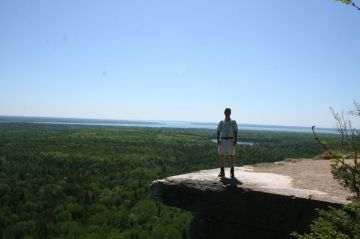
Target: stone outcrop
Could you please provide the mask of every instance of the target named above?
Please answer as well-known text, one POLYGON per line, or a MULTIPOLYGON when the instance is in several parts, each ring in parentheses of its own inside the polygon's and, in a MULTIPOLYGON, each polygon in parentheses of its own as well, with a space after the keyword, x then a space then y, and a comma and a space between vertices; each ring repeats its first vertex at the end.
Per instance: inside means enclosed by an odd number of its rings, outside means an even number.
MULTIPOLYGON (((287 162, 241 167, 235 167, 235 178, 218 178, 218 169, 204 170, 192 173, 174 176, 154 181, 150 186, 151 197, 168 205, 191 211, 195 214, 191 227, 191 237, 196 239, 227 238, 289 238, 289 233, 296 231, 302 232, 308 229, 308 225, 316 215, 315 208, 339 207, 350 202, 345 198, 352 196, 350 192, 344 191, 332 177, 326 160, 296 160, 287 162), (318 183, 316 172, 310 173, 319 166, 325 173, 320 174, 325 183, 318 183), (308 168, 304 173, 304 161, 308 168), (322 167, 316 163, 325 165, 322 167), (310 180, 312 175, 314 180, 310 180)), ((230 169, 225 169, 228 175, 230 169)))

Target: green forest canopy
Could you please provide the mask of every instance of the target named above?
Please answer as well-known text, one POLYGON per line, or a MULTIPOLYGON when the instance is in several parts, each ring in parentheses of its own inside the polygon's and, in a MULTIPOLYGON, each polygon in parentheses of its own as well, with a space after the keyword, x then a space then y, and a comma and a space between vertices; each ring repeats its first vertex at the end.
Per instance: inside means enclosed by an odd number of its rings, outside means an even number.
MULTIPOLYGON (((210 140, 216 138, 213 130, 195 129, 151 128, 33 124, 17 123, 0 123, 0 238, 6 239, 19 238, 159 238, 188 238, 188 232, 192 214, 165 206, 149 198, 148 186, 153 180, 177 174, 218 167, 216 145, 210 140)), ((312 134, 304 133, 288 133, 253 131, 239 131, 239 140, 255 142, 253 146, 240 144, 237 148, 237 165, 251 164, 277 161, 290 158, 312 157, 321 153, 323 148, 314 141, 312 134)), ((328 134, 329 140, 334 137, 328 134)))

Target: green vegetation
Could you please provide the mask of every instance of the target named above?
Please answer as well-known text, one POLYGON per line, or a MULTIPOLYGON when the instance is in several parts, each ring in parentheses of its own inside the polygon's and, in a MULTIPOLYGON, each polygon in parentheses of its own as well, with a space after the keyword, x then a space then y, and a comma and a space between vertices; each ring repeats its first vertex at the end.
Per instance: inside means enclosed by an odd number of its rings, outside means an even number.
MULTIPOLYGON (((352 122, 344 116, 344 113, 340 114, 336 112, 331 108, 334 118, 336 121, 337 128, 341 137, 338 141, 338 145, 330 145, 325 141, 319 138, 314 130, 315 126, 312 127, 313 132, 316 140, 324 149, 327 154, 329 155, 332 160, 331 169, 333 175, 344 187, 349 189, 356 194, 357 198, 360 199, 360 164, 359 160, 360 144, 360 131, 352 127, 352 122), (345 159, 352 159, 352 163, 348 163, 345 159)), ((360 104, 355 101, 353 110, 350 111, 349 114, 355 116, 360 117, 360 104)))
POLYGON ((335 1, 341 2, 345 4, 353 6, 355 9, 360 10, 360 8, 358 4, 354 1, 350 0, 337 0, 335 1))
MULTIPOLYGON (((316 239, 337 238, 341 239, 360 238, 360 203, 359 199, 360 195, 360 164, 359 160, 360 144, 360 131, 352 127, 352 122, 342 114, 337 113, 331 108, 339 133, 339 136, 337 140, 333 139, 331 143, 326 140, 319 137, 314 130, 315 126, 312 127, 315 140, 323 147, 328 158, 331 159, 331 171, 335 179, 337 179, 344 187, 349 189, 356 194, 352 203, 340 209, 320 210, 318 211, 319 217, 312 222, 311 229, 308 233, 301 235, 294 233, 294 237, 301 239, 316 239)), ((350 115, 360 117, 360 103, 354 101, 354 107, 349 113, 350 115)))
POLYGON ((360 238, 360 203, 356 201, 355 203, 345 206, 341 209, 332 208, 329 210, 318 210, 319 216, 311 225, 311 229, 309 233, 303 235, 299 235, 295 233, 294 236, 299 239, 345 239, 360 238))
MULTIPOLYGON (((189 225, 192 217, 190 213, 163 205, 149 198, 148 186, 153 180, 172 175, 203 169, 218 167, 216 145, 210 140, 215 138, 215 130, 156 128, 144 128, 89 126, 0 123, 0 238, 8 239, 27 238, 138 238, 188 238, 189 225)), ((254 131, 239 131, 239 140, 255 142, 254 146, 242 145, 237 146, 238 165, 277 161, 287 158, 312 157, 321 153, 323 149, 315 141, 311 134, 266 132, 254 131)), ((334 136, 327 135, 330 141, 334 136)))

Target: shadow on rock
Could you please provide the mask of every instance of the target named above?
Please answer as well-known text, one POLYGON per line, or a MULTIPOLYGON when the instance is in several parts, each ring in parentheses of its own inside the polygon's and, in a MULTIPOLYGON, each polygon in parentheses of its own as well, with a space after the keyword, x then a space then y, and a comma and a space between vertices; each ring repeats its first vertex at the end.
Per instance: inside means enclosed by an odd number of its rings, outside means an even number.
POLYGON ((236 178, 237 177, 231 178, 221 177, 220 179, 220 183, 221 181, 224 185, 235 186, 243 184, 243 183, 236 178))

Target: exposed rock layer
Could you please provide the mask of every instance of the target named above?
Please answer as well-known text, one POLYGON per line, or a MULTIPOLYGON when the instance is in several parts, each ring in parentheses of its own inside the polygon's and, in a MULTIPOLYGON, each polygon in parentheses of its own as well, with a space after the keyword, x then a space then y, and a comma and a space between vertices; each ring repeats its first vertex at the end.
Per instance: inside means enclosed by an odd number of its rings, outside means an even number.
MULTIPOLYGON (((287 164, 296 164, 302 161, 289 161, 270 167, 276 167, 278 173, 268 173, 261 170, 261 166, 236 167, 234 179, 217 177, 218 169, 198 171, 193 173, 174 176, 155 181, 150 185, 151 196, 165 204, 194 212, 195 216, 191 228, 191 237, 199 239, 224 238, 288 238, 289 233, 296 230, 301 232, 307 229, 311 221, 316 215, 315 208, 325 208, 329 206, 339 207, 347 203, 346 196, 350 196, 350 192, 334 193, 334 196, 317 184, 315 189, 311 184, 298 188, 289 174, 281 171, 281 167, 286 168, 287 164)), ((298 181, 302 174, 298 172, 296 176, 298 181)), ((305 179, 309 181, 309 174, 304 174, 305 179)), ((334 179, 330 184, 338 184, 334 179)))

